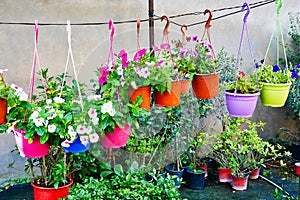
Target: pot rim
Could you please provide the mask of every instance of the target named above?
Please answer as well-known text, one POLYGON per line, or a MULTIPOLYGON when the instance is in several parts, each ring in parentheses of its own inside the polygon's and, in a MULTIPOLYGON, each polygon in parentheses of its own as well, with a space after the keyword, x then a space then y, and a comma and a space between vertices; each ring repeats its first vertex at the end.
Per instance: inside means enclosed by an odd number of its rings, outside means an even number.
POLYGON ((260 91, 258 91, 254 93, 246 93, 248 94, 238 93, 230 92, 226 90, 225 89, 225 93, 226 95, 237 96, 259 96, 260 95, 260 91))
MULTIPOLYGON (((32 187, 44 190, 52 190, 56 188, 53 187, 45 187, 39 186, 34 183, 35 179, 36 180, 40 178, 35 178, 31 183, 32 187)), ((70 187, 74 182, 73 179, 69 178, 67 179, 69 179, 69 183, 65 185, 59 187, 56 189, 62 189, 70 187)))

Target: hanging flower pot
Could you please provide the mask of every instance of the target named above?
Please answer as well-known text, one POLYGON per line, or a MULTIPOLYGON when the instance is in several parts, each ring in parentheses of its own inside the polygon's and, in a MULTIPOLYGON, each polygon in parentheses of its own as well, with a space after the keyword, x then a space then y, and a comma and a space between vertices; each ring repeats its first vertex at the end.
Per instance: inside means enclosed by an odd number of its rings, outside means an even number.
POLYGON ((188 94, 189 92, 190 84, 191 80, 189 79, 183 78, 185 79, 182 79, 180 80, 181 84, 181 93, 184 94, 188 94))
POLYGON ((218 96, 219 80, 219 73, 214 73, 212 74, 200 74, 194 75, 192 82, 192 87, 194 92, 194 96, 199 99, 207 99, 212 98, 218 96))
POLYGON ((260 172, 260 167, 258 167, 258 168, 251 171, 249 178, 252 179, 258 179, 260 172))
POLYGON ((117 148, 124 147, 126 144, 128 140, 130 134, 131 126, 128 125, 128 123, 125 123, 123 128, 117 127, 114 128, 114 133, 106 133, 104 138, 100 138, 100 139, 102 146, 106 147, 107 148, 117 148))
POLYGON ((232 182, 231 169, 225 168, 220 168, 218 169, 219 177, 219 182, 223 183, 232 182))
POLYGON ((7 100, 6 100, 2 98, 0 98, 0 124, 6 124, 6 120, 7 108, 7 100))
POLYGON ((240 117, 247 118, 252 117, 252 115, 256 107, 257 101, 260 94, 259 92, 250 94, 243 94, 225 91, 226 101, 226 105, 230 116, 235 117, 240 117))
POLYGON ((248 179, 249 175, 248 175, 244 177, 240 177, 232 176, 232 180, 231 184, 233 189, 243 191, 241 190, 246 190, 247 188, 248 183, 248 179))
POLYGON ((155 101, 156 105, 160 106, 164 106, 171 107, 180 105, 181 84, 181 82, 179 81, 173 81, 172 84, 171 92, 169 92, 166 90, 165 92, 161 93, 156 90, 155 90, 154 94, 155 98, 155 101))
POLYGON ((288 96, 289 91, 291 84, 292 83, 277 84, 267 83, 263 83, 263 85, 261 91, 260 100, 261 98, 262 105, 267 106, 276 107, 280 107, 284 106, 286 100, 288 96))
POLYGON ((14 133, 17 146, 21 156, 23 157, 32 158, 38 158, 46 156, 50 147, 48 143, 42 144, 40 142, 40 138, 37 134, 35 137, 32 143, 30 144, 28 143, 28 139, 24 138, 24 136, 25 130, 17 130, 15 126, 14 128, 14 133))
POLYGON ((66 151, 68 153, 79 153, 87 151, 90 147, 90 143, 89 141, 87 145, 82 144, 80 140, 80 137, 76 137, 78 138, 72 143, 69 143, 70 146, 68 147, 63 147, 64 151, 66 151))
POLYGON ((136 100, 137 97, 142 96, 143 98, 143 100, 140 106, 141 107, 147 109, 149 112, 150 110, 150 101, 151 87, 149 86, 141 86, 139 87, 135 90, 132 89, 132 88, 128 90, 129 92, 129 93, 132 103, 136 100))
POLYGON ((201 168, 197 169, 196 173, 189 168, 187 168, 186 180, 188 187, 192 189, 199 190, 204 188, 205 172, 206 171, 201 168))
MULTIPOLYGON (((31 184, 33 188, 34 194, 34 199, 39 200, 57 200, 61 198, 66 198, 69 193, 69 189, 72 185, 73 184, 73 180, 71 178, 68 184, 57 188, 58 189, 53 188, 37 186, 34 180, 33 182, 32 180, 31 184)), ((37 180, 36 178, 35 180, 37 180)))

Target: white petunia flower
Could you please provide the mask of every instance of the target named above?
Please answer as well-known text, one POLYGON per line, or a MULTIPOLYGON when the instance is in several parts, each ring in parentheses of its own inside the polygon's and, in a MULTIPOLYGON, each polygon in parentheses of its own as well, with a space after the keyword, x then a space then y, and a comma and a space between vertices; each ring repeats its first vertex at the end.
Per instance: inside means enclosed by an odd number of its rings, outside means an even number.
POLYGON ((64 103, 65 101, 63 98, 59 97, 54 97, 54 99, 53 99, 55 103, 59 104, 60 103, 64 103))
POLYGON ((118 75, 122 76, 123 74, 123 68, 121 66, 117 68, 117 71, 118 75))
POLYGON ((98 125, 99 123, 99 118, 97 117, 93 118, 92 117, 92 121, 93 125, 98 125))
POLYGON ((34 111, 30 116, 29 119, 33 120, 37 119, 37 118, 39 114, 39 112, 38 111, 34 111))
POLYGON ((39 107, 37 108, 38 112, 41 112, 42 109, 43 108, 39 107))
POLYGON ((90 135, 89 134, 89 138, 91 143, 95 143, 99 141, 99 135, 95 133, 94 133, 90 135))
POLYGON ((52 103, 52 99, 47 99, 46 101, 46 105, 47 103, 48 105, 52 103))
POLYGON ((97 111, 95 109, 91 108, 90 108, 88 112, 88 114, 90 118, 94 118, 97 117, 97 111))
POLYGON ((39 127, 43 126, 43 123, 46 121, 42 118, 38 118, 33 120, 36 126, 39 127))
POLYGON ((48 132, 50 133, 54 133, 56 130, 56 125, 52 124, 53 125, 49 125, 48 128, 48 132))
POLYGON ((61 145, 62 146, 66 148, 70 147, 70 144, 71 142, 67 140, 66 140, 62 142, 61 145))
POLYGON ((82 144, 86 146, 89 142, 88 137, 89 136, 80 136, 80 140, 82 144))
POLYGON ((103 104, 102 108, 101 106, 101 111, 103 114, 108 113, 111 115, 109 116, 114 116, 115 112, 116 113, 115 109, 114 109, 111 101, 108 102, 103 104))
POLYGON ((79 125, 78 125, 76 129, 76 132, 79 134, 84 134, 85 132, 85 126, 79 125))
POLYGON ((85 132, 86 134, 90 134, 92 131, 93 130, 91 126, 89 126, 85 128, 85 132))

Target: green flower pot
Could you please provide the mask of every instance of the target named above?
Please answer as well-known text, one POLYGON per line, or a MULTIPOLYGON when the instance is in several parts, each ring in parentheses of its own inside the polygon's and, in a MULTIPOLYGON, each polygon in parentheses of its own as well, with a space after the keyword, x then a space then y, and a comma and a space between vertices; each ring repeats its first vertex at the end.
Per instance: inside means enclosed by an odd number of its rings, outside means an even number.
POLYGON ((262 105, 266 106, 275 107, 280 107, 284 106, 285 102, 286 102, 291 84, 291 83, 278 84, 264 83, 262 88, 260 97, 262 105))

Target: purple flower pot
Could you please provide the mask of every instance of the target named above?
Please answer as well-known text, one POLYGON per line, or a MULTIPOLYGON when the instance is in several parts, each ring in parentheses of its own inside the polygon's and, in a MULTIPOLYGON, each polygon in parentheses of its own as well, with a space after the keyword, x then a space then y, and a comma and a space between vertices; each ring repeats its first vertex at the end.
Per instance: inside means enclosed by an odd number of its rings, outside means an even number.
POLYGON ((232 92, 225 91, 226 99, 227 110, 228 110, 230 116, 235 117, 240 117, 247 118, 252 117, 252 115, 256 107, 257 101, 260 94, 260 92, 249 94, 232 93, 232 92))

